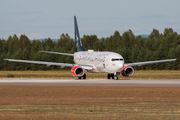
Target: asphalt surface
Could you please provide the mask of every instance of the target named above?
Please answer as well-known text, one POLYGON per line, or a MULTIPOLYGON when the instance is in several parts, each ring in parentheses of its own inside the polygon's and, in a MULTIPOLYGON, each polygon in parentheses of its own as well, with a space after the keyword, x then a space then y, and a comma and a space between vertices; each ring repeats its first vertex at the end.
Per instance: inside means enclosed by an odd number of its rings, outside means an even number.
POLYGON ((118 80, 106 79, 84 79, 86 80, 80 79, 34 79, 19 79, 13 78, 15 79, 0 79, 0 86, 125 86, 142 87, 180 87, 180 79, 176 80, 170 80, 152 79, 143 79, 139 80, 135 79, 122 79, 118 80))

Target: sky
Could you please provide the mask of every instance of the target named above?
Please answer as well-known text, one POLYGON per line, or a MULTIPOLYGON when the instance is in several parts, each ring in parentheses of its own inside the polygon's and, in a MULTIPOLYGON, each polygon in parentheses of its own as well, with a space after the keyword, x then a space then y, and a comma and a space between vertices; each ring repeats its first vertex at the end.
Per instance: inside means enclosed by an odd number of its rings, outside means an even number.
POLYGON ((127 30, 131 29, 134 34, 137 35, 147 34, 148 35, 152 32, 153 28, 157 29, 161 33, 163 33, 165 28, 171 28, 179 34, 180 32, 180 0, 0 0, 0 38, 7 39, 11 35, 12 37, 15 33, 18 37, 19 36, 24 33, 30 39, 42 39, 50 37, 52 39, 59 39, 62 33, 69 34, 71 38, 74 38, 74 15, 76 15, 79 28, 80 36, 83 37, 83 35, 97 35, 99 38, 112 36, 116 30, 120 32, 121 36, 127 30))

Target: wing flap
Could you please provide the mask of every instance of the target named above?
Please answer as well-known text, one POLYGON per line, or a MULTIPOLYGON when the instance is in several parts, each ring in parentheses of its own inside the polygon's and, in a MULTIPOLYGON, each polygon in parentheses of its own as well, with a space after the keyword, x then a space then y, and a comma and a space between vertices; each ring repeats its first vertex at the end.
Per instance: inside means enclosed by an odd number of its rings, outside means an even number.
POLYGON ((60 63, 50 62, 38 61, 24 60, 10 59, 5 59, 3 60, 13 61, 11 62, 16 62, 29 63, 40 64, 44 64, 48 66, 54 65, 59 66, 63 66, 72 67, 76 64, 64 63, 60 63))
POLYGON ((126 63, 125 66, 138 66, 150 64, 160 63, 167 62, 176 61, 176 59, 166 59, 168 60, 164 60, 150 61, 142 62, 130 63, 126 63))

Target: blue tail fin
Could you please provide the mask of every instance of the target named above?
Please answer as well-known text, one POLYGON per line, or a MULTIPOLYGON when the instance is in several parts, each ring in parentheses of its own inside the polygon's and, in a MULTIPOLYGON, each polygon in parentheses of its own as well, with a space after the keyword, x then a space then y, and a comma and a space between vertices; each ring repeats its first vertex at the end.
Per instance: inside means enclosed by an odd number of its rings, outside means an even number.
POLYGON ((77 52, 81 51, 85 51, 85 50, 82 45, 81 40, 79 33, 78 27, 77 23, 76 16, 74 16, 74 22, 75 36, 75 40, 76 44, 77 52))

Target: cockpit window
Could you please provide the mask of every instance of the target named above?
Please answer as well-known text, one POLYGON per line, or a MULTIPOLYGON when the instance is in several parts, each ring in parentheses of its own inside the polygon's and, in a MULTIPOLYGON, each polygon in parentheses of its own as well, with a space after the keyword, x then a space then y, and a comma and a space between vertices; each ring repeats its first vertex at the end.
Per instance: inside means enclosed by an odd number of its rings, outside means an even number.
POLYGON ((112 61, 123 61, 123 59, 122 58, 118 59, 117 58, 113 58, 112 61))

